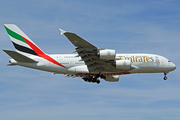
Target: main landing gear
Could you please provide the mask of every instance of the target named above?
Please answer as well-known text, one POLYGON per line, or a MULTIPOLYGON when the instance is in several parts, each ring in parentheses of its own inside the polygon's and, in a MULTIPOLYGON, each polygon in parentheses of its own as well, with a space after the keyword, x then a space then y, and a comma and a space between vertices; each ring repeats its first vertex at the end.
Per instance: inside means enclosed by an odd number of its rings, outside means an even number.
POLYGON ((162 79, 167 80, 167 75, 166 77, 167 74, 168 73, 164 72, 164 78, 162 79))
POLYGON ((95 83, 99 84, 100 82, 99 78, 98 80, 99 77, 105 79, 105 76, 104 76, 100 74, 95 75, 97 76, 89 75, 82 78, 83 79, 85 80, 83 81, 95 83))

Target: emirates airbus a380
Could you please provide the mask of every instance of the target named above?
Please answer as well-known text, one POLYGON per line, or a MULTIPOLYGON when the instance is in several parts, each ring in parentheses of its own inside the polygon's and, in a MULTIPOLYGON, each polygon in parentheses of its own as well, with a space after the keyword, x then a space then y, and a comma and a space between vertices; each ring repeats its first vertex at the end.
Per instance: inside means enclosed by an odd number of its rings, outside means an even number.
POLYGON ((70 32, 66 32, 60 29, 61 35, 63 34, 70 40, 72 44, 76 47, 74 52, 77 52, 77 54, 47 54, 42 51, 33 41, 14 24, 5 24, 4 26, 16 50, 17 51, 5 50, 2 51, 6 52, 10 57, 14 58, 9 60, 9 66, 19 65, 20 66, 36 69, 51 72, 54 74, 63 74, 69 77, 80 77, 85 80, 83 81, 97 83, 99 84, 100 82, 99 78, 104 79, 111 82, 115 82, 119 81, 119 75, 138 73, 164 73, 164 80, 168 79, 167 78, 167 73, 176 69, 176 66, 170 61, 166 58, 162 56, 153 54, 117 54, 115 50, 109 49, 99 48, 93 45, 75 34, 70 32))

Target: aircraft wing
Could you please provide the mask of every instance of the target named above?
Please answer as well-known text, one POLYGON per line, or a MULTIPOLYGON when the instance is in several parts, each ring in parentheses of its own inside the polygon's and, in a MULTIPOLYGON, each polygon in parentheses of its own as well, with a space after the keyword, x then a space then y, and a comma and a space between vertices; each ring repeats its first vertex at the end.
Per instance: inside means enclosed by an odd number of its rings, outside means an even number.
POLYGON ((74 33, 68 32, 66 32, 61 29, 60 28, 61 32, 61 36, 63 33, 71 42, 75 47, 78 47, 74 51, 78 53, 78 56, 76 57, 80 56, 82 60, 83 61, 84 61, 88 68, 91 73, 94 72, 101 72, 106 71, 117 72, 117 71, 112 64, 112 62, 108 60, 100 59, 98 55, 98 51, 101 50, 105 50, 101 48, 99 48, 97 47, 88 42, 74 33))
POLYGON ((64 35, 71 41, 74 46, 81 48, 97 48, 97 47, 86 41, 82 38, 75 34, 70 32, 65 32, 64 35))

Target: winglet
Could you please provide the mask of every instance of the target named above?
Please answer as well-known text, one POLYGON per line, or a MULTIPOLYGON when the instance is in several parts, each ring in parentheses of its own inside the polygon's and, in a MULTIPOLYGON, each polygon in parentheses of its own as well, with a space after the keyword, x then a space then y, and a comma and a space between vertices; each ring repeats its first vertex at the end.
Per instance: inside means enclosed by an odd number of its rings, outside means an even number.
POLYGON ((67 32, 59 28, 60 32, 61 30, 61 35, 62 35, 67 32))

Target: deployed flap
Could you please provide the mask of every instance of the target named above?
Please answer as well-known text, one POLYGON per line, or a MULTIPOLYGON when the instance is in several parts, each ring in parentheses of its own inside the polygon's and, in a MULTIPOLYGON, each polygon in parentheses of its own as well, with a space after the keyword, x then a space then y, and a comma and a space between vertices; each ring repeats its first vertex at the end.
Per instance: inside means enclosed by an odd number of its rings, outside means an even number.
POLYGON ((71 41, 74 46, 82 48, 97 48, 97 47, 88 42, 82 38, 75 34, 70 32, 64 32, 64 35, 71 41))
POLYGON ((33 63, 37 63, 38 62, 34 60, 19 53, 14 51, 8 50, 2 50, 5 52, 15 60, 19 62, 33 63))

